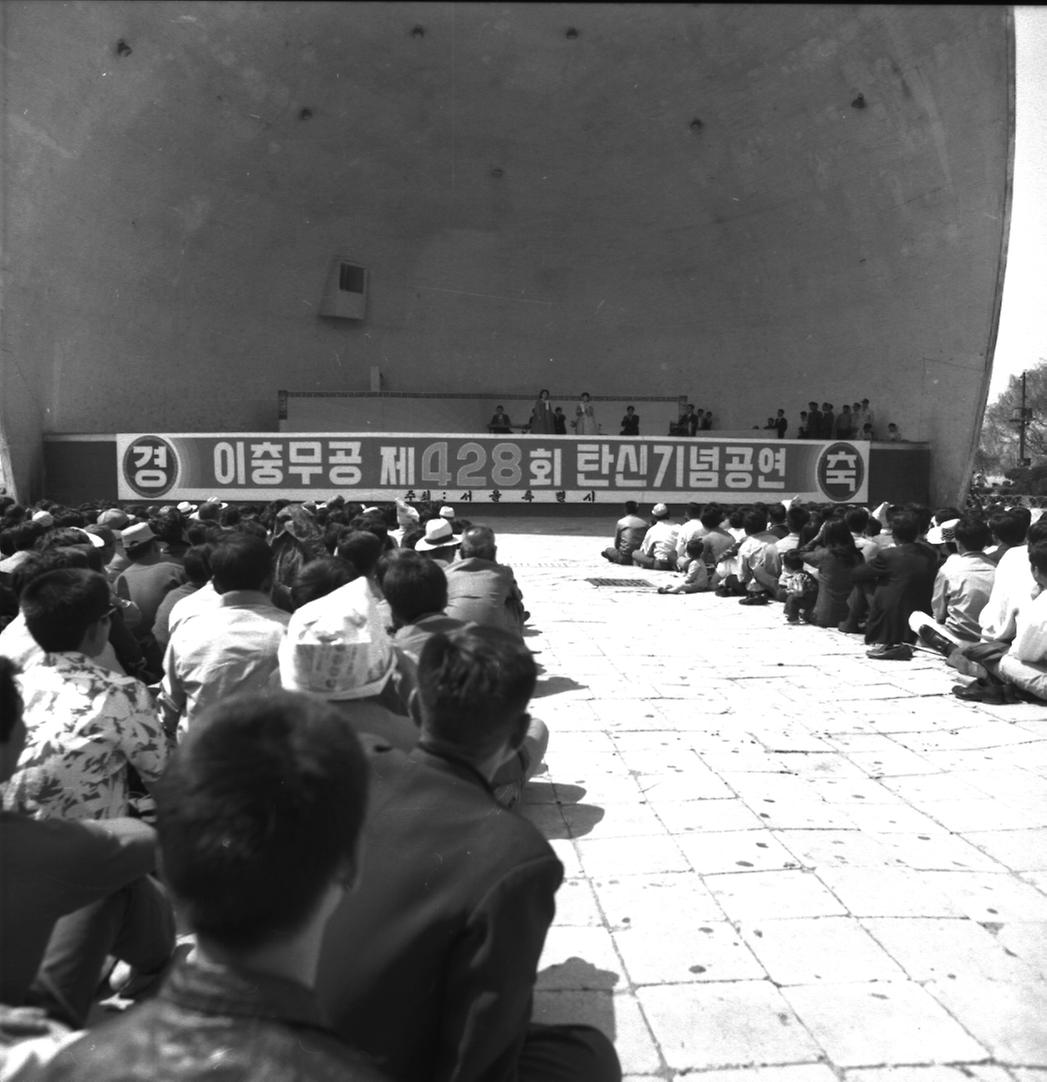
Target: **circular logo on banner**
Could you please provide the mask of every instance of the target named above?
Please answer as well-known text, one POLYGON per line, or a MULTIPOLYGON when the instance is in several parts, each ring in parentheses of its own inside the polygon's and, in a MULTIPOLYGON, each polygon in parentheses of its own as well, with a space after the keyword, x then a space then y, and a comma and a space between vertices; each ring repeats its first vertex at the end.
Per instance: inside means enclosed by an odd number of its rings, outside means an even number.
POLYGON ((148 498, 159 498, 173 487, 178 477, 178 460, 173 445, 160 437, 151 435, 139 437, 130 444, 124 456, 122 466, 123 476, 128 485, 140 496, 148 498))
POLYGON ((819 487, 824 495, 833 502, 848 502, 854 499, 864 483, 864 463, 860 453, 853 444, 846 442, 836 442, 825 448, 818 460, 816 474, 819 487))

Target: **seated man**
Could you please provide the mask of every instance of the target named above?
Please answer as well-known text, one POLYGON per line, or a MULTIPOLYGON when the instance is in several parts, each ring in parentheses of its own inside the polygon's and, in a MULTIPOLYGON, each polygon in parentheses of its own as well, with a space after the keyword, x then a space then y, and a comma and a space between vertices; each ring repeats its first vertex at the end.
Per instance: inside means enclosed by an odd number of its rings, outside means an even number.
POLYGON ((617 521, 614 544, 602 551, 603 557, 613 563, 632 565, 632 555, 640 546, 649 527, 648 523, 638 515, 638 504, 634 501, 627 501, 624 508, 626 514, 617 521))
POLYGON ((929 606, 937 568, 934 557, 927 547, 917 544, 920 531, 918 518, 912 513, 905 511, 894 514, 890 521, 895 544, 890 548, 882 549, 874 558, 856 567, 853 574, 856 585, 867 583, 874 587, 865 633, 865 641, 871 647, 866 656, 878 660, 906 660, 912 657, 911 643, 916 639, 909 626, 909 617, 914 610, 926 611, 929 606))
POLYGON ((669 521, 669 508, 663 503, 658 503, 652 509, 652 517, 656 520, 647 530, 639 549, 631 554, 633 564, 646 569, 671 570, 675 568, 675 550, 678 528, 669 521))
POLYGON ((747 605, 765 604, 777 595, 779 577, 781 570, 781 560, 777 549, 778 537, 768 529, 768 513, 760 507, 746 512, 743 521, 745 536, 737 552, 741 567, 739 582, 745 588, 746 596, 740 599, 738 603, 747 605))
POLYGON ((20 680, 28 737, 16 771, 2 787, 4 807, 40 818, 95 819, 123 817, 129 814, 128 766, 133 767, 145 785, 152 785, 166 765, 169 747, 145 685, 131 677, 118 675, 94 661, 108 641, 111 606, 109 584, 102 573, 70 568, 50 571, 32 580, 23 590, 19 601, 28 629, 46 655, 25 671, 20 680))
MULTIPOLYGON (((97 821, 36 820, 22 813, 0 812, 0 877, 3 883, 3 903, 0 909, 0 1002, 12 1008, 33 1003, 38 1009, 32 1030, 48 1031, 47 1017, 76 1028, 82 1026, 101 978, 107 955, 114 955, 145 972, 162 969, 174 946, 174 920, 164 894, 148 874, 156 864, 155 831, 137 818, 120 818, 97 821)), ((7 779, 15 769, 26 738, 22 702, 15 679, 15 665, 0 656, 0 781, 7 779)))
POLYGON ((277 692, 264 696, 234 696, 217 705, 187 737, 158 790, 158 831, 164 876, 183 918, 198 938, 195 954, 175 968, 155 998, 62 1049, 41 1077, 49 1081, 90 1079, 127 1082, 148 1078, 202 1078, 214 1076, 236 1082, 266 1078, 380 1082, 381 1075, 325 1027, 311 993, 324 924, 354 882, 359 864, 358 839, 366 801, 367 769, 357 738, 334 711, 314 698, 277 692))
POLYGON ((675 547, 675 569, 686 572, 690 563, 687 547, 693 538, 702 539, 708 531, 701 521, 702 507, 698 504, 691 502, 686 509, 686 521, 678 528, 675 547))
POLYGON ((527 615, 523 608, 522 595, 510 566, 498 563, 494 531, 488 527, 474 525, 462 533, 458 560, 445 566, 447 589, 447 615, 465 622, 474 622, 485 626, 498 627, 520 634, 527 615))
POLYGON ((377 600, 366 578, 358 578, 300 607, 291 617, 286 636, 278 648, 280 681, 286 690, 312 693, 330 702, 359 734, 367 733, 400 750, 411 750, 417 742, 418 734, 392 681, 396 659, 377 600))
POLYGON ((956 647, 964 643, 979 642, 981 629, 979 618, 991 594, 996 566, 983 552, 990 539, 989 527, 980 519, 964 516, 952 530, 957 552, 947 558, 937 573, 933 589, 931 615, 917 610, 910 615, 910 626, 922 640, 946 656, 956 647))
POLYGON ((186 579, 184 567, 160 551, 156 537, 148 524, 143 522, 129 527, 122 532, 123 548, 130 562, 115 579, 114 588, 117 595, 135 603, 141 613, 141 620, 134 630, 141 640, 152 633, 157 611, 166 594, 183 584, 186 579))
POLYGON ((403 702, 409 705, 417 686, 417 663, 422 649, 430 637, 437 632, 448 632, 465 626, 463 621, 447 615, 447 579, 442 565, 412 550, 399 550, 387 556, 381 568, 380 586, 392 613, 393 645, 397 658, 396 682, 403 702))
MULTIPOLYGON (((277 651, 291 616, 271 603, 274 561, 272 551, 262 538, 243 533, 232 533, 213 548, 210 559, 214 591, 219 595, 217 604, 183 620, 173 628, 164 659, 164 676, 161 684, 160 707, 165 729, 185 731, 201 711, 231 694, 266 690, 277 671, 277 651)), ((175 611, 190 600, 186 598, 175 607, 175 611)), ((192 601, 204 593, 203 589, 192 596, 192 601)))
POLYGON ((423 648, 418 671, 422 738, 415 752, 375 751, 371 754, 373 789, 366 839, 366 870, 355 893, 347 896, 327 927, 317 985, 319 999, 344 1039, 374 1056, 396 1082, 484 1079, 488 1082, 563 1077, 584 1082, 621 1077, 612 1044, 598 1031, 582 1026, 539 1026, 529 1021, 536 970, 564 868, 533 824, 497 805, 489 782, 501 764, 518 750, 528 727, 527 707, 537 679, 534 660, 516 635, 488 627, 434 635, 423 648))
POLYGON ((1015 620, 1015 634, 1012 642, 1000 641, 988 642, 965 648, 977 659, 982 676, 968 685, 955 685, 952 692, 961 699, 997 703, 1014 701, 1019 697, 1015 689, 1037 699, 1047 701, 1047 583, 1047 541, 1033 541, 1028 548, 1028 557, 1035 586, 1031 596, 1019 607, 1015 620))

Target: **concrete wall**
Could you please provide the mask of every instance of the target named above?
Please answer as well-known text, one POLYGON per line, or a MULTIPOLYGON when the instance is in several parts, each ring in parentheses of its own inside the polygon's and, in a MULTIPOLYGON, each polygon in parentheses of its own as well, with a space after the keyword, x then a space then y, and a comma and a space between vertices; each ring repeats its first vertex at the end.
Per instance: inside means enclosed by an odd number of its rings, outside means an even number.
POLYGON ((53 2, 3 3, 4 145, 2 417, 24 485, 37 474, 40 432, 276 428, 277 390, 366 390, 375 365, 388 391, 530 393, 543 384, 615 396, 686 394, 727 428, 746 429, 781 406, 794 418, 807 400, 871 398, 881 421, 896 420, 907 437, 935 443, 935 498, 953 497, 964 483, 991 362, 1009 202, 1013 33, 1008 8, 597 4, 53 2), (353 258, 371 271, 367 319, 357 323, 317 317, 331 257, 353 258))

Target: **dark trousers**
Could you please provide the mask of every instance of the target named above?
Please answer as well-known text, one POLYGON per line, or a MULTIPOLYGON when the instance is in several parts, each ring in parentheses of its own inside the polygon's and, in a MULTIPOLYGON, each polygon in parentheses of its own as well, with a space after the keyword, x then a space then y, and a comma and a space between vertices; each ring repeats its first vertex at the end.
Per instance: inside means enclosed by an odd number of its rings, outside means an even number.
POLYGON ((621 1067, 612 1042, 598 1029, 583 1025, 549 1025, 530 1023, 524 1044, 517 1062, 517 1082, 621 1082, 621 1067))
POLYGON ((99 901, 60 918, 53 929, 44 958, 27 999, 34 1005, 41 1006, 53 1017, 76 1029, 82 1028, 102 978, 107 957, 111 955, 143 974, 161 971, 172 956, 175 942, 175 919, 166 893, 156 880, 147 875, 99 901))

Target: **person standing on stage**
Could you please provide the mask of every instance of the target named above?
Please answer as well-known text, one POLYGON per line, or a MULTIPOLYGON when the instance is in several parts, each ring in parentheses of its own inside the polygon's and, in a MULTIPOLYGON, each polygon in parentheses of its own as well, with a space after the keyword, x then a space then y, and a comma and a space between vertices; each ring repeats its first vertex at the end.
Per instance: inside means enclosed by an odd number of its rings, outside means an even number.
POLYGON ((542 389, 536 402, 531 420, 530 431, 534 434, 554 434, 555 430, 553 415, 553 409, 547 389, 542 389))
POLYGON ((596 421, 589 393, 583 393, 576 407, 574 427, 577 435, 593 435, 599 433, 599 427, 596 421))

